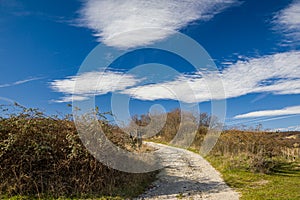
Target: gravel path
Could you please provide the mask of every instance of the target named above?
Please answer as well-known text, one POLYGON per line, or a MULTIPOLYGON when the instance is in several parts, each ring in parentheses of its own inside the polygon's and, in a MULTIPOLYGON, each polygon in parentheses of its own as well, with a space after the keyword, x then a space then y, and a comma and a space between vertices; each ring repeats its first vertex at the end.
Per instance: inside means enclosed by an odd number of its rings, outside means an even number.
POLYGON ((151 189, 141 195, 137 199, 153 200, 164 199, 197 199, 220 200, 235 200, 239 199, 239 195, 228 186, 224 182, 220 176, 220 173, 215 170, 208 162, 199 155, 189 151, 182 149, 149 142, 147 144, 157 149, 156 151, 157 155, 161 158, 164 168, 158 175, 158 180, 153 183, 151 189))

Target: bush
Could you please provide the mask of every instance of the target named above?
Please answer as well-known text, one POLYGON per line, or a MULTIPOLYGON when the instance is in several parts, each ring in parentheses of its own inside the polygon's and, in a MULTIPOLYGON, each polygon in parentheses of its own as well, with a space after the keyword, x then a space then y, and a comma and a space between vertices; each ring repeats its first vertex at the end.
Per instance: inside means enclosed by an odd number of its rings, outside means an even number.
MULTIPOLYGON (((155 173, 139 174, 132 174, 118 171, 110 168, 97 161, 87 150, 81 142, 77 133, 74 123, 70 120, 70 116, 60 119, 56 117, 49 117, 36 109, 29 109, 19 106, 16 107, 20 110, 17 114, 11 114, 7 117, 1 117, 0 122, 0 196, 26 195, 34 198, 38 198, 50 196, 55 198, 62 197, 85 197, 107 195, 121 195, 126 196, 135 195, 141 192, 146 183, 153 180, 155 173), (126 189, 130 190, 129 195, 126 189)), ((109 134, 113 141, 124 146, 128 139, 125 135, 115 130, 109 134)), ((108 130, 113 130, 109 125, 104 123, 108 130)), ((5 107, 4 111, 8 111, 5 107)))
MULTIPOLYGON (((261 132, 256 132, 233 130, 227 130, 222 133, 218 141, 210 155, 219 155, 227 157, 232 158, 232 157, 242 162, 231 162, 232 168, 237 167, 245 168, 253 172, 263 173, 267 174, 272 172, 281 161, 288 162, 290 161, 286 159, 286 156, 282 150, 289 147, 292 148, 294 143, 298 143, 300 141, 287 139, 285 138, 291 134, 289 133, 283 133, 261 132)), ((299 133, 292 133, 295 135, 299 135, 299 133)))

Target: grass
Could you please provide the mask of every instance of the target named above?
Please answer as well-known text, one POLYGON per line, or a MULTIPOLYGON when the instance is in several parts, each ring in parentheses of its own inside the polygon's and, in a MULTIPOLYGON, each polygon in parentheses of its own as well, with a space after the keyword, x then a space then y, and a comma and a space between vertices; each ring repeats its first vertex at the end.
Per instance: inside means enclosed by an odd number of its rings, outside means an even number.
MULTIPOLYGON (((0 116, 0 199, 123 199, 130 199, 142 193, 155 179, 157 172, 142 174, 130 174, 109 168, 93 158, 81 142, 76 130, 74 123, 69 116, 62 118, 46 116, 37 109, 29 109, 17 106, 21 110, 16 113, 0 116)), ((297 154, 291 154, 291 150, 299 150, 300 138, 300 132, 280 133, 256 132, 233 130, 223 132, 212 152, 206 158, 217 170, 221 172, 226 183, 237 190, 241 195, 241 200, 264 199, 300 199, 300 160, 297 154), (292 162, 288 161, 297 157, 298 161, 292 162)), ((135 151, 132 138, 125 134, 118 128, 108 123, 105 117, 99 113, 99 122, 105 132, 108 139, 121 148, 131 151, 135 151)), ((157 137, 148 140, 152 141, 167 144, 177 131, 180 111, 176 110, 168 114, 168 121, 157 137)), ((190 151, 197 152, 207 131, 207 127, 201 126, 198 131, 190 151)), ((89 141, 96 145, 101 144, 92 137, 89 141)), ((144 151, 148 151, 148 148, 140 148, 144 151)), ((182 198, 182 194, 178 194, 177 198, 182 198)), ((8 109, 2 108, 3 114, 8 109)), ((13 112, 17 109, 12 107, 13 112)))
MULTIPOLYGON (((215 155, 213 151, 211 154, 205 157, 211 165, 221 173, 224 180, 229 186, 233 188, 240 193, 240 200, 262 200, 260 199, 268 200, 300 200, 300 159, 294 162, 290 162, 282 158, 278 158, 275 165, 269 173, 257 173, 249 170, 249 158, 240 155, 230 156, 225 156, 215 155)), ((197 149, 191 147, 187 149, 195 153, 200 153, 197 149)), ((170 145, 168 143, 159 141, 159 143, 170 145)))
POLYGON ((19 195, 10 196, 6 195, 0 195, 0 199, 3 200, 26 200, 39 199, 43 199, 70 200, 84 200, 88 199, 99 200, 116 200, 133 199, 131 198, 136 197, 141 194, 142 194, 149 185, 151 183, 156 179, 155 177, 156 173, 151 173, 153 174, 148 177, 148 179, 144 179, 143 181, 138 181, 132 182, 127 185, 123 185, 123 187, 114 188, 112 192, 112 195, 106 195, 100 194, 102 193, 92 195, 90 194, 86 194, 82 197, 61 197, 57 198, 52 195, 46 196, 39 198, 33 196, 19 195))
POLYGON ((277 200, 281 199, 298 200, 300 199, 300 169, 299 171, 300 162, 283 162, 276 166, 270 174, 254 173, 250 171, 243 167, 232 167, 229 159, 225 157, 221 156, 213 156, 209 155, 206 159, 222 174, 223 178, 227 184, 231 187, 236 189, 241 195, 241 200, 258 200, 262 199, 277 200))
MULTIPOLYGON (((300 200, 300 161, 298 160, 294 162, 287 162, 286 160, 278 161, 277 165, 273 168, 271 173, 268 174, 251 172, 248 168, 248 164, 246 158, 241 159, 223 156, 210 155, 204 158, 216 169, 221 173, 224 180, 229 186, 233 188, 240 193, 240 200, 262 200, 260 199, 269 200, 300 200), (238 161, 242 162, 238 166, 233 163, 238 161)), ((198 149, 192 148, 187 149, 195 153, 199 153, 198 149)), ((169 145, 165 142, 158 142, 160 143, 169 145)), ((179 194, 177 198, 181 197, 179 194)))

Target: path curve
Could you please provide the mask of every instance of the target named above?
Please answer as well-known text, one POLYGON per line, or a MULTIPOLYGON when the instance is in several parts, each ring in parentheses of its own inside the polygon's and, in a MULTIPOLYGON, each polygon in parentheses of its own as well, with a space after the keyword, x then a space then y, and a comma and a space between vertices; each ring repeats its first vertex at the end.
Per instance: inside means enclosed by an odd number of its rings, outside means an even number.
POLYGON ((157 180, 152 185, 150 189, 136 199, 154 200, 163 199, 191 199, 224 200, 239 200, 239 194, 230 188, 222 179, 219 172, 214 169, 205 159, 198 154, 191 152, 187 150, 156 143, 148 142, 146 143, 156 149, 156 153, 160 158, 164 167, 158 175, 157 180))

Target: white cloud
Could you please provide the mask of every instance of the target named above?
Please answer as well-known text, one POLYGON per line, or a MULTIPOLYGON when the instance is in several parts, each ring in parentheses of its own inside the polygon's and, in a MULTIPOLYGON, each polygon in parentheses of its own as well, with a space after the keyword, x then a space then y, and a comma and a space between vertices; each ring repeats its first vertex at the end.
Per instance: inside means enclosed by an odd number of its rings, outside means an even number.
MULTIPOLYGON (((131 97, 142 100, 151 100, 168 99, 177 100, 190 103, 200 102, 228 98, 233 98, 252 93, 267 93, 280 95, 287 94, 300 94, 300 51, 292 51, 294 52, 280 53, 259 58, 254 58, 243 61, 238 61, 222 71, 219 75, 213 77, 209 74, 207 79, 203 79, 203 74, 183 75, 176 77, 172 80, 168 81, 149 84, 143 84, 143 79, 138 79, 132 75, 115 72, 107 72, 103 73, 97 72, 91 72, 83 74, 79 76, 69 77, 63 80, 56 80, 51 83, 51 87, 55 90, 66 94, 66 96, 74 95, 82 97, 97 94, 104 94, 110 92, 116 92, 130 95, 131 97), (75 81, 77 84, 77 90, 74 92, 75 81), (98 80, 103 81, 98 85, 98 80), (210 92, 211 88, 215 92, 210 92)), ((70 97, 64 100, 70 100, 70 97)), ((76 97, 78 101, 81 98, 76 97)))
POLYGON ((73 99, 78 101, 87 99, 88 96, 105 94, 111 92, 127 89, 125 88, 136 85, 140 80, 136 79, 134 76, 120 73, 118 72, 113 72, 109 71, 107 72, 89 72, 76 76, 72 76, 62 80, 55 80, 50 83, 50 87, 54 90, 58 92, 64 93, 66 96, 59 100, 56 100, 56 102, 69 102, 73 99))
POLYGON ((243 61, 239 61, 231 65, 221 72, 220 76, 216 77, 211 77, 204 79, 200 74, 192 76, 181 76, 176 80, 168 82, 146 85, 128 89, 122 92, 139 99, 149 100, 164 99, 176 99, 187 102, 197 102, 208 101, 212 99, 223 99, 224 97, 221 85, 217 78, 221 78, 225 92, 225 98, 231 98, 253 93, 263 93, 265 92, 275 94, 300 94, 300 51, 294 51, 296 52, 279 53, 259 58, 254 58, 243 61), (215 92, 211 93, 208 86, 210 84, 215 92))
POLYGON ((139 0, 86 0, 80 12, 81 14, 80 24, 93 30, 100 41, 109 46, 113 46, 117 47, 126 48, 149 44, 155 41, 163 39, 167 37, 171 34, 170 30, 173 31, 178 30, 186 26, 191 22, 198 20, 208 20, 229 6, 237 2, 237 0, 149 0, 145 1, 139 0), (144 28, 154 28, 161 29, 158 31, 150 31, 144 28), (122 34, 122 37, 113 37, 121 33, 128 33, 126 34, 122 34), (139 30, 133 35, 129 32, 134 30, 139 30))
POLYGON ((300 114, 300 106, 293 106, 291 107, 287 107, 282 109, 274 110, 265 110, 252 112, 235 116, 234 119, 250 118, 259 117, 270 117, 286 115, 291 115, 300 114))
POLYGON ((1 84, 0 87, 0 88, 9 87, 22 84, 33 81, 43 79, 40 77, 36 77, 34 78, 30 78, 22 80, 17 81, 12 83, 1 84))
POLYGON ((88 98, 88 96, 79 96, 74 95, 70 96, 65 96, 61 98, 58 100, 52 100, 52 102, 59 103, 69 102, 76 101, 80 101, 87 100, 88 98))
POLYGON ((226 125, 230 126, 243 125, 258 124, 264 122, 280 120, 295 117, 297 117, 297 115, 284 115, 282 116, 274 116, 264 117, 266 116, 260 117, 238 118, 231 118, 227 119, 226 125))
POLYGON ((122 93, 127 94, 137 99, 146 100, 151 100, 166 99, 177 100, 185 102, 192 103, 204 101, 211 99, 211 95, 208 88, 206 84, 206 80, 202 78, 201 74, 196 74, 192 76, 183 76, 177 77, 177 79, 172 81, 160 83, 144 85, 143 86, 139 86, 122 91, 122 93))
POLYGON ((220 64, 224 65, 232 65, 234 63, 231 61, 225 61, 220 64))
POLYGON ((279 131, 283 132, 292 131, 300 131, 300 125, 295 125, 297 126, 291 126, 284 128, 278 128, 270 130, 269 132, 274 132, 279 131))
POLYGON ((250 59, 246 61, 239 61, 229 67, 222 72, 222 78, 223 80, 227 98, 236 97, 251 93, 258 93, 267 92, 275 94, 300 94, 300 61, 299 63, 300 55, 300 51, 293 51, 295 52, 278 53, 273 55, 265 56, 260 58, 256 58, 250 59))
POLYGON ((288 36, 294 39, 299 42, 300 40, 300 1, 298 0, 294 0, 289 6, 278 13, 275 17, 276 28, 282 31, 288 36))

